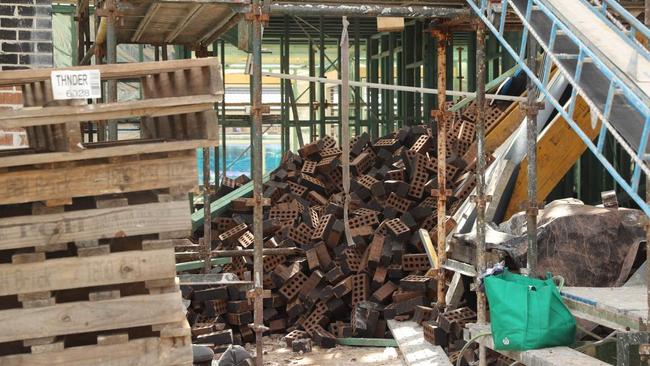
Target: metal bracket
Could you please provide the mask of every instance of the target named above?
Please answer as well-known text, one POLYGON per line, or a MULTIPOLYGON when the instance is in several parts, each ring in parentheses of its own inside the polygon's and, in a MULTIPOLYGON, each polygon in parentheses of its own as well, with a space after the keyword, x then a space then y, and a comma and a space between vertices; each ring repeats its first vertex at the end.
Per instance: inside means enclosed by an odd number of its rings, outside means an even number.
POLYGON ((530 113, 535 114, 537 114, 540 110, 544 110, 545 108, 545 103, 543 102, 539 102, 535 103, 531 106, 529 106, 528 102, 520 102, 520 109, 526 114, 530 113))
MULTIPOLYGON (((439 197, 440 195, 440 190, 436 188, 435 188, 431 190, 431 195, 434 197, 439 197)), ((453 195, 453 194, 452 190, 448 189, 445 189, 445 192, 444 197, 448 197, 453 195)))
POLYGON ((486 194, 485 199, 481 199, 476 195, 471 195, 470 198, 475 204, 476 202, 477 207, 485 207, 487 203, 492 202, 492 195, 487 195, 486 194))
POLYGON ((431 117, 438 119, 439 119, 441 116, 446 118, 450 117, 454 117, 453 116, 454 113, 448 110, 441 110, 437 109, 439 110, 432 110, 431 113, 431 117))
POLYGON ((265 290, 262 288, 255 288, 250 290, 246 293, 246 297, 249 299, 253 299, 259 296, 263 298, 271 298, 272 294, 270 290, 265 290))
MULTIPOLYGON (((246 206, 254 206, 256 205, 256 201, 255 198, 249 198, 247 199, 246 200, 246 206)), ((271 206, 271 199, 269 198, 262 198, 262 206, 271 206)))
POLYGON ((250 22, 257 21, 261 22, 263 26, 267 27, 270 19, 269 14, 264 12, 261 5, 257 5, 253 4, 251 7, 251 11, 243 15, 246 20, 250 22))

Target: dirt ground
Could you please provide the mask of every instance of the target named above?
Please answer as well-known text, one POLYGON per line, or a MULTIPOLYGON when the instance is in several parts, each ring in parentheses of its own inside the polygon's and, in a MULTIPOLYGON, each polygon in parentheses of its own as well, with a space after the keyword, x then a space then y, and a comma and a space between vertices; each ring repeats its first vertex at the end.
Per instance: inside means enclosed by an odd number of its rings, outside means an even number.
MULTIPOLYGON (((402 366, 406 365, 398 348, 386 347, 360 347, 338 346, 332 349, 322 349, 315 346, 311 352, 303 354, 294 353, 291 349, 287 347, 281 336, 273 335, 269 337, 264 337, 264 365, 269 366, 317 366, 354 366, 362 365, 385 366, 402 366)), ((255 345, 248 345, 247 348, 251 353, 255 352, 255 345)))

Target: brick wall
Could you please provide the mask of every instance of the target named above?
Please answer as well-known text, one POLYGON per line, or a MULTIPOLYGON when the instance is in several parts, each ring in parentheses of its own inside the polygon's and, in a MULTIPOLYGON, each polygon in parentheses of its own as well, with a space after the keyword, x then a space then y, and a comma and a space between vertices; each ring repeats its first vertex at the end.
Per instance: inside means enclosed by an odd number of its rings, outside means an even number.
MULTIPOLYGON (((52 26, 52 11, 51 0, 0 0, 0 71, 31 68, 51 67, 53 63, 52 26)), ((14 130, 0 130, 0 149, 27 145, 27 140, 24 130, 18 129, 14 130)), ((11 88, 0 88, 0 109, 15 108, 22 105, 22 96, 19 89, 11 88)))

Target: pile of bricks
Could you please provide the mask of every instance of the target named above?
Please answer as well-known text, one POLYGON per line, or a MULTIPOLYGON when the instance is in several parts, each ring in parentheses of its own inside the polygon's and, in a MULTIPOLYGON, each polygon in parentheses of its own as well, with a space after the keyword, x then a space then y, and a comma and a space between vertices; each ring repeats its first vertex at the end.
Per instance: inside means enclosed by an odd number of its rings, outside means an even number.
MULTIPOLYGON (((264 210, 264 244, 266 248, 297 247, 305 251, 303 256, 264 256, 264 288, 272 291, 273 296, 265 301, 264 321, 272 333, 285 333, 288 345, 302 351, 311 347, 311 341, 322 347, 335 347, 337 337, 390 338, 386 325, 388 319, 405 320, 415 316, 418 321, 438 320, 436 301, 436 279, 425 275, 431 267, 417 229, 429 231, 435 239, 437 219, 437 199, 431 194, 437 185, 436 136, 427 125, 404 127, 373 142, 365 133, 350 141, 351 200, 349 204, 349 225, 353 245, 348 244, 345 233, 341 157, 341 150, 334 139, 328 136, 304 146, 296 153, 288 152, 283 155, 281 163, 264 186, 264 196, 272 201, 264 210)), ((244 325, 252 321, 252 308, 241 293, 219 290, 219 297, 206 298, 196 291, 191 299, 190 323, 200 343, 206 336, 197 333, 219 334, 229 327, 234 343, 254 341, 254 334, 244 325)), ((474 186, 474 177, 467 169, 475 164, 459 159, 474 140, 473 133, 465 133, 474 127, 459 114, 457 124, 450 124, 446 180, 454 195, 448 199, 448 214, 453 214, 459 204, 469 196, 474 186)), ((243 198, 234 200, 229 210, 213 220, 213 250, 253 248, 252 209, 243 198)), ((248 257, 237 257, 222 270, 236 274, 242 279, 251 279, 253 260, 248 257)), ((446 332, 456 332, 462 321, 450 320, 446 332)), ((453 220, 449 219, 446 226, 453 229, 453 220)), ((432 330, 434 338, 438 328, 432 330)))

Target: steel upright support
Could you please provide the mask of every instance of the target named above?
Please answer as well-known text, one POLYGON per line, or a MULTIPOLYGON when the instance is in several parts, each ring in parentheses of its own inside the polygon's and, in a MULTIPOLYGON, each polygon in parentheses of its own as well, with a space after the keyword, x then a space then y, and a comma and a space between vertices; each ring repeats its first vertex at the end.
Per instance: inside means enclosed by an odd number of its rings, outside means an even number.
MULTIPOLYGON (((106 52, 107 64, 113 64, 117 63, 116 56, 117 51, 116 26, 117 21, 116 17, 117 8, 114 0, 107 0, 105 9, 108 13, 106 19, 106 52)), ((117 102, 117 80, 107 80, 107 103, 117 102)), ((114 141, 118 139, 118 126, 116 120, 108 120, 108 140, 114 141)))
POLYGON ((431 193, 437 196, 437 212, 438 216, 437 223, 437 251, 439 264, 437 286, 437 305, 441 310, 446 305, 445 278, 445 272, 441 265, 446 262, 446 206, 447 196, 452 193, 446 187, 446 123, 450 113, 446 110, 447 62, 447 43, 449 38, 449 34, 445 32, 435 32, 438 39, 437 46, 437 58, 438 64, 437 68, 438 96, 438 110, 434 111, 433 116, 437 121, 437 173, 438 187, 431 193))
MULTIPOLYGON (((319 82, 319 91, 320 99, 319 104, 320 126, 320 133, 319 135, 322 139, 326 134, 326 103, 327 105, 325 84, 319 82)), ((326 68, 325 63, 326 50, 325 43, 325 34, 321 32, 319 42, 320 48, 319 46, 320 54, 319 52, 320 60, 320 77, 323 78, 325 77, 326 68)), ((322 16, 320 18, 320 29, 323 29, 324 25, 324 20, 322 16)))
MULTIPOLYGON (((361 41, 360 30, 360 21, 358 17, 354 21, 354 45, 355 57, 354 70, 355 80, 360 83, 361 79, 360 74, 361 53, 361 49, 360 45, 361 41)), ((355 93, 354 94, 355 102, 355 135, 361 135, 361 87, 354 87, 355 93)))
MULTIPOLYGON (((309 108, 310 130, 310 142, 315 141, 317 137, 315 125, 316 117, 315 107, 316 103, 316 82, 309 82, 309 108)), ((311 37, 308 44, 309 50, 308 60, 309 62, 309 76, 315 78, 316 74, 314 43, 311 37)))
POLYGON ((253 0, 252 12, 248 17, 252 22, 252 131, 253 189, 253 223, 254 245, 254 289, 251 295, 254 300, 254 323, 251 327, 256 335, 256 366, 263 366, 263 351, 262 336, 266 328, 263 324, 263 299, 264 295, 263 282, 263 182, 262 171, 263 167, 262 140, 262 116, 264 109, 262 103, 262 23, 267 18, 263 11, 263 4, 261 0, 253 0))
MULTIPOLYGON (((476 98, 477 114, 476 130, 477 146, 477 159, 476 172, 477 186, 476 190, 477 226, 476 269, 479 274, 484 273, 486 266, 485 252, 486 248, 485 242, 486 238, 486 201, 487 203, 485 172, 486 168, 485 133, 485 106, 486 61, 485 28, 484 24, 478 19, 476 37, 476 90, 477 94, 476 98)), ((485 294, 479 289, 478 276, 477 277, 477 320, 479 324, 486 324, 486 301, 485 294)), ((479 366, 486 366, 486 349, 483 341, 479 339, 479 366)))
MULTIPOLYGON (((527 79, 527 101, 525 106, 527 121, 527 156, 528 160, 527 177, 528 200, 527 215, 527 239, 528 243, 527 258, 527 269, 530 276, 534 276, 537 263, 537 156, 537 117, 539 107, 537 101, 537 94, 532 80, 529 76, 527 79)), ((536 70, 536 63, 537 43, 534 37, 530 36, 527 42, 527 65, 530 70, 536 70)))

